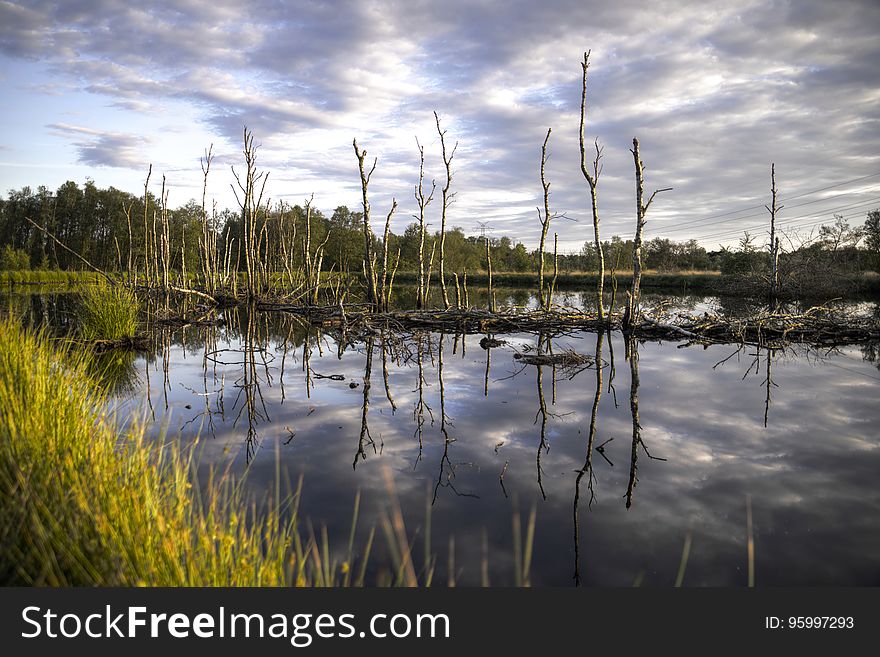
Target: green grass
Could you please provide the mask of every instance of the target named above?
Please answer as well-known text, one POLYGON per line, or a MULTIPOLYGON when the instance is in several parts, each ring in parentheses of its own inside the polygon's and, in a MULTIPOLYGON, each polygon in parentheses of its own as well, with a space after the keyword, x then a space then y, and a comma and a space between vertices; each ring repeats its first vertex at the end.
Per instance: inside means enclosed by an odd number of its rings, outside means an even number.
POLYGON ((95 285, 84 288, 80 293, 80 336, 86 340, 116 340, 134 336, 137 326, 139 303, 133 292, 125 288, 118 286, 95 285))
POLYGON ((92 284, 100 281, 100 276, 93 272, 81 271, 49 270, 24 270, 16 271, 2 270, 0 274, 0 285, 75 285, 92 284))
MULTIPOLYGON (((341 563, 326 563, 315 541, 303 541, 298 532, 295 504, 261 505, 244 498, 240 487, 229 477, 213 477, 201 488, 195 479, 192 458, 175 448, 148 443, 140 426, 132 426, 120 434, 112 418, 104 410, 107 401, 88 376, 82 357, 68 350, 57 353, 44 337, 27 333, 9 320, 0 322, 0 581, 4 584, 55 585, 200 585, 295 585, 339 583, 345 569, 341 563)), ((361 583, 356 575, 350 583, 361 583)))

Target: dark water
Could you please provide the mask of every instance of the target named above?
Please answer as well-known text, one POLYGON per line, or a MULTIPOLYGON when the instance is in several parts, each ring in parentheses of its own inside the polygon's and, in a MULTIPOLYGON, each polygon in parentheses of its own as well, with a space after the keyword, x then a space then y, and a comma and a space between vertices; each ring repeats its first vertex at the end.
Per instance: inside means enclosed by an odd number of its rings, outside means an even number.
MULTIPOLYGON (((684 545, 689 548, 682 581, 685 586, 743 586, 747 584, 747 505, 751 507, 756 585, 880 585, 880 375, 873 346, 816 351, 803 346, 775 352, 726 346, 680 348, 680 343, 625 343, 620 333, 601 337, 601 383, 595 367, 522 365, 513 355, 548 350, 597 356, 597 334, 497 336, 507 343, 488 351, 480 347, 480 337, 417 333, 373 336, 342 348, 333 333, 306 329, 295 317, 236 311, 227 312, 227 327, 161 331, 150 355, 120 357, 115 380, 119 415, 155 417, 152 433, 191 443, 200 434, 200 463, 249 468, 250 487, 267 492, 275 480, 277 458, 284 478, 304 478, 301 509, 317 528, 326 524, 332 545, 345 550, 356 491, 363 493, 357 543, 389 508, 385 469, 391 472, 419 569, 423 564, 426 509, 430 509, 430 552, 437 560, 435 581, 447 582, 452 541, 455 579, 459 584, 480 584, 485 551, 492 584, 513 584, 514 554, 513 519, 519 515, 524 535, 527 515, 535 508, 536 526, 531 573, 532 585, 673 586, 680 570, 684 545), (634 437, 634 397, 640 431, 634 437)), ((717 300, 691 298, 684 304, 698 310, 718 305, 717 300)), ((373 557, 382 562, 381 545, 373 557)))

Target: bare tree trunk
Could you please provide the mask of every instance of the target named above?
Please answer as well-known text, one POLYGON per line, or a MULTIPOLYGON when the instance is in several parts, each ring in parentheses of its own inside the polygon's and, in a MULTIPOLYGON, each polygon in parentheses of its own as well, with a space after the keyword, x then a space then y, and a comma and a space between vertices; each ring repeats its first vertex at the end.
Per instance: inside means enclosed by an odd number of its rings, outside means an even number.
POLYGON ((655 190, 647 202, 643 203, 644 193, 644 181, 643 177, 644 165, 640 158, 639 141, 634 137, 632 152, 634 158, 637 212, 637 219, 635 235, 633 245, 633 277, 631 293, 627 298, 627 304, 624 320, 624 328, 629 329, 638 322, 639 310, 641 270, 642 266, 641 256, 643 228, 646 222, 645 216, 649 207, 658 193, 669 191, 673 188, 667 188, 655 190))
POLYGON ((313 283, 311 244, 311 207, 313 196, 305 204, 306 217, 305 218, 305 233, 303 241, 304 256, 303 258, 306 278, 308 282, 309 290, 311 290, 313 283))
POLYGON ((201 211, 201 223, 202 233, 200 243, 200 255, 202 262, 202 272, 205 288, 209 293, 213 294, 216 282, 216 263, 214 259, 216 251, 216 235, 209 220, 206 204, 207 184, 208 175, 213 158, 212 152, 213 144, 205 151, 205 157, 199 160, 203 174, 203 187, 201 211))
POLYGON ((388 289, 388 254, 390 230, 390 225, 392 217, 397 208, 397 204, 396 199, 392 198, 392 206, 386 218, 383 237, 383 253, 382 268, 380 284, 380 297, 382 309, 387 312, 389 305, 389 300, 390 292, 388 289))
POLYGON ((151 287, 151 282, 149 258, 150 249, 149 245, 148 218, 148 210, 149 202, 148 187, 152 169, 152 165, 150 163, 144 186, 144 265, 144 269, 146 278, 145 283, 147 287, 151 287))
POLYGON ((426 233, 425 212, 428 205, 432 200, 436 187, 436 182, 432 180, 430 194, 426 197, 423 190, 424 168, 424 149, 416 139, 417 146, 420 153, 419 183, 414 192, 415 199, 419 207, 419 238, 418 261, 419 269, 417 299, 417 309, 423 309, 426 304, 427 289, 426 270, 424 259, 424 246, 426 233))
POLYGON ((366 150, 360 151, 355 138, 352 144, 358 161, 362 190, 363 216, 363 227, 365 246, 364 265, 368 291, 368 302, 377 306, 379 302, 377 294, 374 270, 374 261, 372 249, 372 232, 370 224, 370 205, 368 199, 368 185, 377 163, 375 158, 369 173, 365 173, 364 162, 367 152, 366 150))
POLYGON ((490 312, 495 312, 494 296, 492 278, 492 266, 490 249, 489 238, 485 237, 487 265, 488 279, 487 289, 488 297, 488 307, 490 312))
POLYGON ((555 293, 558 274, 558 234, 554 232, 554 258, 553 277, 549 289, 547 303, 547 307, 548 309, 552 308, 553 302, 552 300, 555 293))
POLYGON ((258 274, 259 266, 258 240, 257 221, 268 176, 267 172, 256 172, 256 162, 258 146, 254 144, 253 133, 244 126, 243 137, 243 151, 246 166, 244 183, 232 167, 232 172, 242 196, 240 197, 234 186, 232 188, 242 212, 244 234, 243 236, 247 277, 247 289, 248 297, 252 299, 256 294, 255 280, 258 274), (257 184, 261 185, 258 193, 257 184))
POLYGON ((538 215, 542 229, 539 246, 539 302, 542 309, 547 309, 549 302, 544 286, 545 256, 545 244, 551 218, 549 207, 549 195, 550 183, 546 181, 545 170, 547 155, 547 147, 552 129, 548 128, 546 136, 542 146, 540 172, 541 181, 543 190, 544 208, 543 218, 539 208, 538 215))
POLYGON ((166 180, 164 174, 162 180, 160 226, 160 232, 159 255, 161 266, 162 287, 167 297, 170 282, 169 279, 169 262, 170 250, 168 226, 168 193, 166 190, 166 180))
POLYGON ((583 71, 580 122, 579 142, 581 171, 590 189, 595 248, 597 253, 599 274, 597 286, 597 312, 599 322, 604 322, 604 256, 600 236, 600 224, 598 208, 597 183, 601 171, 600 162, 602 155, 602 151, 597 138, 594 142, 596 154, 592 164, 593 171, 591 175, 587 166, 584 133, 586 114, 586 95, 590 50, 583 54, 582 71, 583 71))
POLYGON ((772 201, 770 206, 764 206, 770 214, 771 221, 770 238, 771 269, 770 288, 770 293, 771 303, 775 305, 778 293, 778 256, 779 242, 775 232, 775 222, 777 213, 784 206, 777 206, 777 191, 775 179, 775 163, 771 163, 771 187, 772 201))
POLYGON ((448 207, 455 195, 449 193, 452 179, 451 168, 451 163, 458 145, 457 141, 448 156, 445 140, 446 131, 441 129, 438 115, 436 111, 434 113, 437 129, 440 136, 442 153, 442 158, 445 166, 446 174, 446 183, 442 190, 442 206, 440 240, 440 252, 439 273, 444 305, 447 310, 450 306, 445 279, 445 272, 444 268, 445 258, 445 236, 446 216, 448 207))
POLYGON ((133 200, 125 210, 128 232, 128 247, 127 270, 127 276, 129 287, 134 287, 134 281, 132 275, 132 270, 133 248, 132 241, 133 237, 132 233, 131 214, 133 204, 133 200))

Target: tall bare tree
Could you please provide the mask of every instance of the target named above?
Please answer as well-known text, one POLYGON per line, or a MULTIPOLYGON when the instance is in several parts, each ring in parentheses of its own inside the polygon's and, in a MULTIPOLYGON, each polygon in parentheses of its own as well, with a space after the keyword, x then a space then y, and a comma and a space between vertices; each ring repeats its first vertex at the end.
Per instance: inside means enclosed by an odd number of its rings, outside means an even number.
POLYGON ((413 217, 418 219, 419 225, 419 236, 418 263, 419 269, 417 299, 417 308, 421 309, 425 307, 428 283, 427 278, 428 274, 424 256, 424 249, 426 234, 425 212, 427 207, 433 199, 437 181, 432 180, 430 193, 426 196, 424 192, 424 147, 415 138, 420 155, 419 184, 415 187, 414 196, 419 208, 419 214, 413 217))
POLYGON ((547 309, 550 301, 550 296, 545 289, 544 283, 545 267, 545 257, 546 239, 552 217, 550 213, 549 204, 549 197, 550 183, 546 180, 545 169, 547 157, 547 147, 552 130, 548 128, 545 139, 542 146, 541 157, 540 174, 543 191, 543 197, 544 205, 543 216, 540 207, 538 210, 538 216, 542 229, 539 246, 539 293, 540 305, 542 309, 547 309))
POLYGON ((241 194, 232 186, 237 201, 242 211, 243 229, 243 246, 247 275, 247 293, 249 298, 253 298, 256 294, 256 281, 259 263, 258 258, 258 241, 259 237, 258 224, 263 195, 268 177, 268 172, 257 172, 256 165, 258 145, 254 143, 253 133, 245 126, 243 130, 243 152, 245 160, 244 181, 232 166, 232 172, 241 194))
POLYGON ((764 207, 769 211, 771 220, 770 235, 771 272, 770 285, 770 291, 771 303, 775 304, 778 292, 778 267, 779 241, 776 235, 775 226, 776 216, 778 212, 784 206, 777 206, 777 190, 775 178, 775 163, 771 163, 771 204, 764 207))
POLYGON ((598 207, 597 182, 601 171, 600 161, 602 157, 602 151, 597 138, 594 140, 595 156, 592 162, 592 174, 587 166, 584 132, 585 128, 587 88, 590 51, 588 50, 584 55, 582 65, 583 78, 582 85, 579 142, 581 171, 590 189, 595 248, 597 254, 599 275, 597 285, 597 310, 599 322, 604 322, 604 304, 603 300, 604 288, 604 257, 600 234, 600 223, 598 207))
POLYGON ((377 163, 376 157, 369 172, 365 172, 364 162, 368 151, 359 149, 356 138, 353 141, 353 147, 358 161, 362 190, 363 216, 363 230, 365 243, 364 268, 367 285, 369 303, 378 305, 379 301, 376 286, 376 280, 374 270, 374 257, 372 247, 373 235, 370 223, 370 204, 368 198, 368 186, 377 163))
POLYGON ((442 194, 442 208, 441 217, 439 274, 444 304, 445 308, 449 310, 450 306, 445 279, 445 271, 444 267, 445 259, 446 216, 448 207, 456 193, 450 193, 450 189, 452 178, 451 167, 451 163, 454 157, 458 143, 457 141, 447 156, 447 150, 445 138, 446 130, 441 129, 439 117, 436 111, 434 113, 437 129, 441 142, 442 157, 446 172, 446 182, 444 186, 441 190, 442 194))
POLYGON ((634 159, 636 192, 637 218, 635 234, 633 244, 632 260, 633 272, 632 288, 628 295, 624 318, 624 327, 628 329, 638 321, 640 292, 640 285, 642 262, 641 258, 643 229, 646 222, 646 213, 657 194, 671 190, 673 188, 666 188, 655 190, 645 204, 644 199, 644 164, 640 157, 640 146, 637 138, 633 138, 633 147, 631 151, 634 159))

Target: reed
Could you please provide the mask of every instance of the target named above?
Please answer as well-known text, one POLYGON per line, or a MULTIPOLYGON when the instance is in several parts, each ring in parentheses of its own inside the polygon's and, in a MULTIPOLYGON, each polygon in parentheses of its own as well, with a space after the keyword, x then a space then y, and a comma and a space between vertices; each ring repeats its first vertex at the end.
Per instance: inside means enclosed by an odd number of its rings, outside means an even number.
POLYGON ((80 336, 86 340, 117 340, 128 337, 133 337, 137 328, 139 305, 137 298, 131 290, 118 286, 95 285, 84 288, 80 293, 80 336))
POLYGON ((68 350, 55 351, 44 336, 27 333, 7 319, 0 324, 0 419, 0 580, 5 584, 70 585, 323 585, 341 582, 343 564, 328 564, 316 556, 328 551, 297 531, 296 493, 285 502, 260 504, 244 497, 240 483, 227 474, 212 474, 203 486, 196 479, 192 452, 148 442, 138 422, 120 432, 106 409, 106 399, 90 379, 83 356, 68 350))

